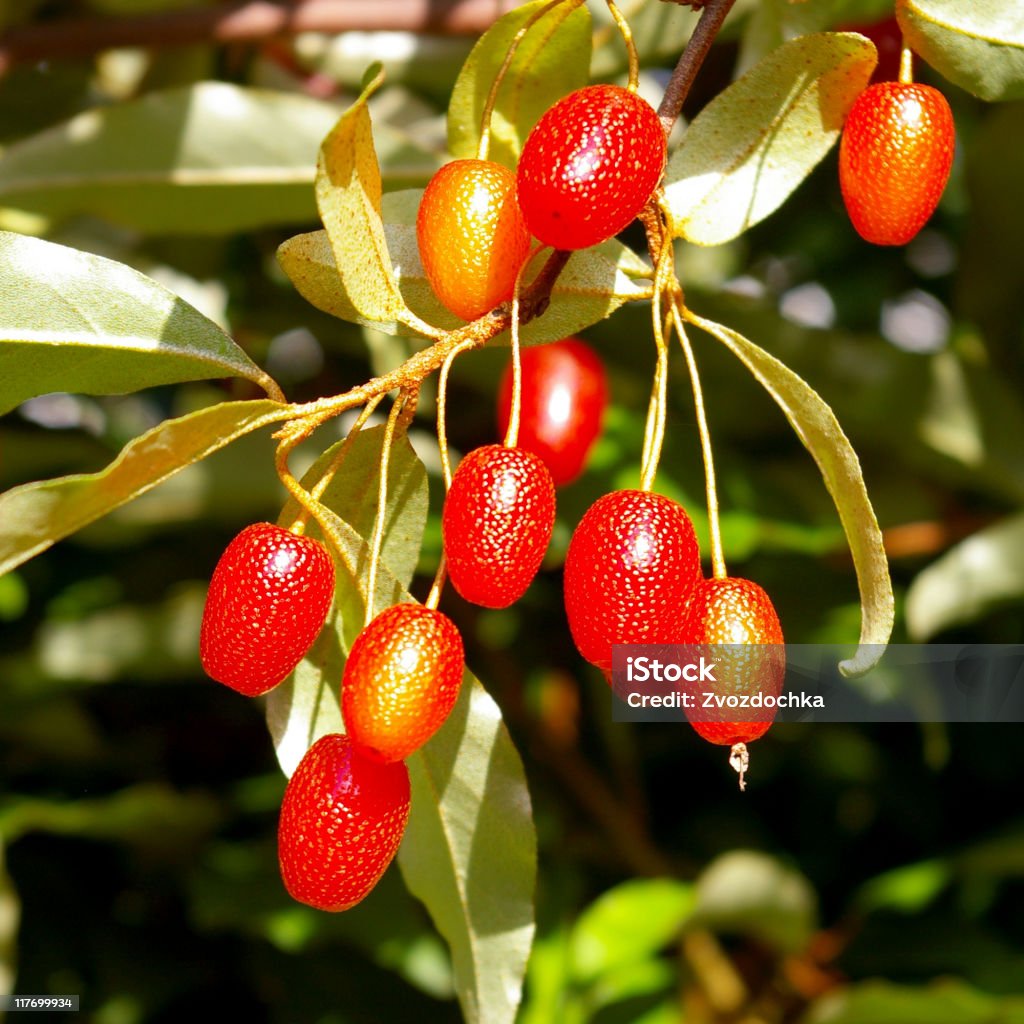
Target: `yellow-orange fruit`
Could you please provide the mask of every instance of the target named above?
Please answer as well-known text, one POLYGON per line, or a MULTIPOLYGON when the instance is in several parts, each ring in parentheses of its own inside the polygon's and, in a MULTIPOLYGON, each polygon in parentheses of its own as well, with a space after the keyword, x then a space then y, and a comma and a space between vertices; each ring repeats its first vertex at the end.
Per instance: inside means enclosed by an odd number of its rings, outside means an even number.
POLYGON ((530 250, 530 236, 517 203, 515 173, 503 166, 489 161, 467 159, 450 162, 435 173, 424 192, 417 218, 417 240, 423 269, 437 298, 446 308, 466 321, 474 320, 512 297, 516 277, 530 250))

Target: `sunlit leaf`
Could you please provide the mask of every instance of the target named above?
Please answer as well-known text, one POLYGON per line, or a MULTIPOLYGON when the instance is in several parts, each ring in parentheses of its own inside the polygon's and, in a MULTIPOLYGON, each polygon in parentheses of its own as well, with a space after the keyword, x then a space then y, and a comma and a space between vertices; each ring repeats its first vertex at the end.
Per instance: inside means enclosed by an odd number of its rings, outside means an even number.
MULTIPOLYGON (((567 0, 538 18, 522 37, 498 91, 490 125, 489 159, 514 168, 527 134, 539 118, 558 98, 588 83, 591 46, 590 16, 582 0, 567 0)), ((475 158, 481 133, 482 117, 490 89, 508 54, 515 34, 533 17, 550 5, 550 0, 532 0, 505 14, 482 36, 464 64, 454 88, 448 110, 448 144, 454 157, 475 158)))
POLYGON ((573 930, 571 941, 573 972, 577 980, 584 983, 591 982, 610 971, 645 960, 674 939, 680 933, 694 906, 694 894, 692 885, 669 879, 638 879, 623 883, 603 894, 581 914, 573 930))
POLYGON ((897 0, 896 13, 907 44, 929 64, 955 84, 988 101, 1006 100, 1024 97, 1024 7, 1016 0, 973 0, 968 5, 959 0, 897 0))
POLYGON ((994 608, 1024 596, 1024 515, 1016 515, 979 531, 957 544, 924 569, 913 581, 906 595, 907 629, 916 641, 926 641, 948 628, 976 621, 994 608))
POLYGON ((128 444, 107 468, 97 473, 83 474, 26 484, 0 495, 0 575, 30 559, 63 538, 150 489, 184 467, 203 458, 246 433, 289 418, 293 407, 267 400, 222 403, 161 424, 128 444))
POLYGON ((30 397, 58 391, 98 394, 117 394, 168 383, 232 376, 244 377, 262 386, 271 396, 283 400, 280 389, 221 328, 163 286, 122 264, 60 245, 8 232, 0 232, 0 415, 30 397))
POLYGON ((784 952, 795 952, 803 948, 816 926, 817 904, 815 893, 805 877, 774 858, 760 852, 737 850, 723 855, 713 861, 697 880, 692 923, 712 930, 752 935, 784 952))
POLYGON ((0 204, 57 218, 84 212, 152 232, 226 233, 270 224, 314 221, 316 213, 312 184, 318 146, 337 118, 336 106, 298 94, 249 89, 223 82, 204 82, 143 96, 127 103, 91 110, 10 147, 0 159, 0 204))
POLYGON ((394 274, 381 219, 382 186, 367 101, 383 80, 379 73, 332 129, 321 146, 316 175, 316 200, 336 266, 334 291, 344 291, 344 299, 359 316, 372 320, 390 320, 397 317, 404 307, 394 274))
POLYGON ((818 164, 839 137, 848 110, 867 84, 877 59, 873 44, 856 34, 822 33, 801 37, 779 47, 710 102, 688 128, 678 149, 671 155, 666 174, 666 197, 679 236, 702 245, 716 245, 731 240, 775 211, 818 164))
POLYGON ((807 383, 777 359, 735 331, 687 312, 694 323, 726 345, 747 367, 781 408, 797 435, 816 461, 839 514, 857 573, 861 604, 862 622, 858 649, 854 657, 841 663, 840 668, 847 676, 867 672, 883 654, 893 628, 895 603, 882 535, 865 486, 859 459, 828 405, 807 383))

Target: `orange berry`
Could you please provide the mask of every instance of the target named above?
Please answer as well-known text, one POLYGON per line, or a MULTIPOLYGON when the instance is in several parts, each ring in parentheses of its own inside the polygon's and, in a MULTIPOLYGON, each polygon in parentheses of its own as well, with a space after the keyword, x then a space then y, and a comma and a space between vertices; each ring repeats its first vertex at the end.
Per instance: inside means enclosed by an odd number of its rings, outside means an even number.
POLYGON ((454 314, 470 322, 512 297, 516 277, 530 250, 530 237, 516 199, 516 175, 507 167, 488 161, 465 159, 451 162, 435 173, 424 192, 417 217, 417 240, 423 269, 439 301, 454 314))
POLYGON ((443 613, 415 603, 402 603, 384 610, 363 629, 354 642, 345 667, 342 684, 342 708, 346 729, 356 748, 367 757, 384 762, 400 761, 422 746, 445 721, 457 699, 463 677, 464 653, 461 637, 455 624, 443 613))
POLYGON ((865 240, 880 245, 903 245, 915 236, 934 212, 948 180, 954 155, 955 131, 952 113, 944 96, 932 87, 916 83, 882 82, 869 87, 855 101, 844 126, 839 155, 840 183, 844 201, 854 227, 865 240))
MULTIPOLYGON (((715 684, 700 683, 700 689, 713 691, 718 697, 765 695, 779 696, 785 676, 785 654, 781 626, 771 600, 760 586, 748 579, 727 577, 701 580, 694 591, 684 629, 685 643, 699 645, 714 645, 714 649, 703 653, 714 664, 715 684)), ((735 709, 721 708, 710 721, 706 712, 689 716, 693 727, 704 739, 716 744, 732 746, 753 741, 769 730, 775 711, 751 707, 744 715, 735 709)))

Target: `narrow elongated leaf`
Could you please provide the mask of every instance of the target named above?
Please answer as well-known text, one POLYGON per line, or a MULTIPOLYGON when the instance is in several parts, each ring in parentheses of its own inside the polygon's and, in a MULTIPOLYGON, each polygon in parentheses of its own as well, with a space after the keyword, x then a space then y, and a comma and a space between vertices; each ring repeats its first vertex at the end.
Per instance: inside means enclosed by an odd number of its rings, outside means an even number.
POLYGON ((976 620, 998 605, 1018 599, 1024 594, 1024 515, 1017 515, 977 532, 959 543, 922 571, 911 584, 906 597, 907 630, 916 641, 926 641, 944 629, 976 620))
POLYGON ((222 329, 176 295, 140 273, 117 262, 49 242, 8 232, 0 232, 0 415, 30 397, 57 391, 97 394, 117 394, 168 383, 239 375, 260 385, 275 399, 284 400, 279 388, 222 329))
MULTIPOLYGON (((520 336, 525 345, 561 339, 605 318, 626 302, 650 297, 650 283, 642 278, 651 271, 624 245, 612 240, 603 245, 574 253, 557 281, 547 312, 524 327, 520 336)), ((321 231, 290 237, 278 250, 279 262, 302 296, 318 308, 346 320, 358 322, 389 334, 405 333, 405 329, 392 317, 363 316, 344 292, 338 289, 336 264, 326 232, 321 231)), ((425 321, 449 330, 463 323, 442 307, 434 296, 420 262, 414 226, 389 222, 385 227, 386 244, 394 262, 395 277, 406 305, 425 321)))
MULTIPOLYGON (((490 123, 489 159, 514 168, 527 134, 540 117, 558 98, 588 83, 591 51, 591 18, 582 0, 567 0, 540 16, 522 37, 499 87, 490 123)), ((516 34, 550 4, 550 0, 533 0, 505 14, 480 38, 461 70, 452 93, 448 111, 448 146, 455 157, 475 157, 480 139, 483 114, 491 87, 507 56, 516 34)))
MULTIPOLYGON (((484 1024, 511 1024, 515 1016, 533 934, 533 892, 536 876, 536 839, 522 764, 501 719, 500 710, 473 675, 466 672, 459 700, 446 723, 427 745, 407 759, 412 785, 411 817, 397 860, 410 891, 422 900, 451 949, 460 1001, 466 1021, 484 1024)), ((339 708, 339 686, 347 649, 364 622, 369 551, 367 540, 325 506, 318 525, 332 542, 339 570, 336 604, 341 618, 323 633, 292 679, 268 697, 268 722, 283 770, 290 773, 309 744, 328 732, 344 731, 339 708)), ((381 563, 373 603, 376 610, 412 598, 386 566, 381 563)), ((337 486, 344 488, 344 470, 337 486)), ((396 508, 397 525, 403 514, 396 508)))
POLYGON ((374 145, 367 101, 383 80, 379 73, 332 129, 321 146, 316 175, 316 200, 336 266, 336 292, 339 279, 344 299, 358 315, 373 320, 393 320, 403 310, 403 303, 394 274, 381 218, 382 183, 374 145))
POLYGON ((246 433, 289 418, 294 407, 267 400, 223 403, 163 423, 129 443, 106 469, 96 473, 75 475, 23 485, 0 495, 0 575, 18 566, 65 537, 152 488, 182 468, 201 459, 246 433))
POLYGON ((732 239, 776 210, 824 157, 839 137, 846 116, 858 94, 865 88, 876 63, 876 51, 871 43, 857 34, 822 33, 801 37, 779 47, 715 98, 689 126, 678 149, 671 155, 666 174, 666 197, 679 236, 702 245, 717 245, 732 239))
POLYGON ((968 4, 955 0, 898 0, 895 11, 907 45, 949 80, 983 99, 991 101, 1024 98, 1024 7, 1016 0, 973 0, 968 4))
POLYGON ((865 486, 858 457, 830 408, 808 384, 776 358, 728 327, 706 320, 687 310, 688 319, 726 345, 747 367, 781 408, 797 435, 816 461, 839 514, 857 573, 862 617, 859 647, 854 657, 841 663, 840 668, 847 676, 869 671, 879 660, 890 637, 894 620, 894 599, 882 535, 865 486))
POLYGON ((163 232, 226 233, 268 224, 312 221, 317 213, 312 188, 318 146, 337 118, 337 109, 331 104, 300 95, 245 88, 221 82, 206 82, 147 95, 131 102, 79 114, 71 120, 11 146, 0 159, 0 204, 58 218, 78 213, 96 214, 146 231, 163 232))

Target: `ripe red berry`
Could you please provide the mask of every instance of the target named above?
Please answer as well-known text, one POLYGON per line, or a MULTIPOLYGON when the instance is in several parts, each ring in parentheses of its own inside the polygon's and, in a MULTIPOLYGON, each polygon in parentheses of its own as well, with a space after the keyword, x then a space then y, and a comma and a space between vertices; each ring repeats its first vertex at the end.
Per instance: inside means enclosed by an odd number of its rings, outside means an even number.
POLYGON ((567 553, 564 577, 565 604, 572 636, 582 656, 609 674, 612 668, 612 645, 619 643, 682 643, 688 603, 701 573, 698 545, 690 518, 679 504, 665 496, 637 490, 622 490, 602 496, 584 515, 573 534, 567 553))
POLYGON ((513 296, 516 275, 529 253, 531 241, 515 196, 515 174, 506 167, 489 161, 466 159, 451 162, 435 173, 424 192, 417 217, 417 239, 422 265, 435 294, 444 306, 464 320, 472 321, 513 296))
POLYGON ((204 610, 200 638, 200 654, 203 667, 211 677, 250 697, 264 694, 287 677, 309 649, 324 624, 331 605, 335 584, 334 566, 330 554, 320 542, 269 523, 251 524, 231 541, 214 570, 204 610))
POLYGON ((856 230, 867 241, 881 245, 902 245, 914 237, 935 210, 949 177, 954 154, 955 132, 952 114, 944 95, 928 85, 885 82, 868 87, 855 101, 844 126, 839 155, 840 184, 847 211, 856 230))
POLYGON ((281 875, 287 891, 295 900, 326 911, 344 911, 361 901, 377 883, 397 851, 408 820, 411 787, 405 763, 383 764, 360 755, 346 735, 333 734, 322 737, 307 751, 287 784, 281 810, 278 832, 278 852, 281 875))
POLYGON ((466 600, 489 608, 504 608, 516 601, 525 591, 539 569, 551 537, 555 516, 555 493, 551 475, 539 457, 520 448, 492 445, 475 449, 464 457, 453 476, 442 514, 442 536, 449 577, 457 592, 466 600))
POLYGON ((456 702, 463 677, 464 655, 462 640, 456 625, 443 613, 414 603, 402 603, 384 610, 360 632, 352 647, 345 668, 342 685, 342 710, 347 733, 362 754, 387 763, 403 759, 423 745, 442 725, 456 702))
MULTIPOLYGON (((546 463, 556 487, 574 481, 582 471, 588 455, 600 432, 608 395, 606 376, 601 360, 592 349, 575 337, 523 350, 521 354, 521 413, 517 445, 536 454, 546 463)), ((509 424, 513 390, 513 371, 510 363, 500 382, 498 401, 498 430, 503 436, 509 424)))
MULTIPOLYGON (((685 629, 685 643, 713 647, 703 655, 714 664, 715 684, 701 683, 700 688, 721 697, 751 697, 757 693, 777 697, 781 691, 785 674, 785 655, 783 635, 777 614, 769 597, 758 584, 743 578, 726 577, 699 581, 691 601, 685 629)), ((704 739, 716 744, 731 746, 748 743, 764 735, 774 719, 774 711, 755 707, 739 711, 735 708, 715 708, 708 711, 698 704, 698 710, 687 713, 693 727, 704 739)))
POLYGON ((595 245, 621 232, 637 215, 659 184, 666 164, 666 137, 655 110, 635 93, 616 85, 592 85, 576 91, 561 99, 541 117, 526 139, 517 169, 517 195, 528 228, 541 242, 563 250, 576 250, 595 245))

